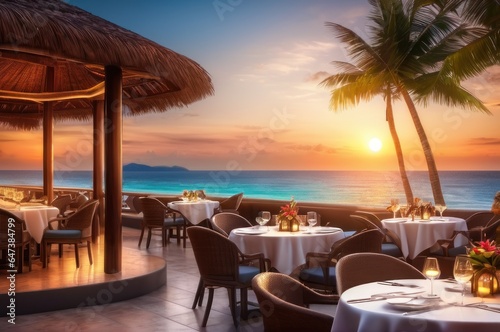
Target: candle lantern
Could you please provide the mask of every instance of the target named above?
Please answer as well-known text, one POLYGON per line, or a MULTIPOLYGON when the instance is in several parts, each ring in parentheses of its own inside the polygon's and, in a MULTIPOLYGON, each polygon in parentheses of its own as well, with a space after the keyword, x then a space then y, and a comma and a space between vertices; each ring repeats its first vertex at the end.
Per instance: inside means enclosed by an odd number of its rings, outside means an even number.
POLYGON ((289 219, 285 217, 286 218, 282 218, 279 223, 279 231, 296 232, 298 232, 300 228, 300 221, 296 218, 289 219))
POLYGON ((496 293, 499 288, 498 280, 494 269, 484 268, 483 269, 476 271, 473 276, 472 281, 471 288, 471 292, 477 296, 481 297, 496 293))
POLYGON ((290 221, 286 218, 281 218, 279 224, 279 231, 290 231, 290 221))
POLYGON ((298 232, 300 227, 300 222, 297 218, 293 218, 290 222, 290 231, 293 232, 298 232))

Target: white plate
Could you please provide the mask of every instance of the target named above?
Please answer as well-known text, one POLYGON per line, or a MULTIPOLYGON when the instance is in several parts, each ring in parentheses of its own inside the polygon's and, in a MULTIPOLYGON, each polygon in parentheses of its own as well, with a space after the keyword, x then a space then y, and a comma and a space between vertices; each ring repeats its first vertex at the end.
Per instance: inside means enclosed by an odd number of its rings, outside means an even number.
POLYGON ((391 219, 386 219, 387 222, 395 223, 399 223, 408 221, 408 218, 389 218, 391 219))
POLYGON ((235 232, 233 233, 237 234, 254 235, 263 234, 267 232, 267 229, 248 228, 240 228, 233 231, 235 232))
POLYGON ((394 308, 404 310, 420 310, 429 308, 438 304, 438 299, 413 298, 405 298, 401 297, 401 298, 396 297, 385 300, 389 305, 394 308))
POLYGON ((320 233, 330 233, 337 232, 341 229, 334 227, 316 227, 318 228, 313 228, 313 232, 320 233))

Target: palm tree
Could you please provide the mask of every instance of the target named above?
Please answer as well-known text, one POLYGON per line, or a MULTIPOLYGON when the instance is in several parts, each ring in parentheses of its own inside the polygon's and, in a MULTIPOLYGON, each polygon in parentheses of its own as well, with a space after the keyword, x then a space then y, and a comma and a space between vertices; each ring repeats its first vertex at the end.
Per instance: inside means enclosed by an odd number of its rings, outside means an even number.
POLYGON ((453 3, 456 7, 457 13, 468 23, 485 29, 482 36, 470 42, 457 52, 446 59, 443 68, 443 75, 447 75, 449 71, 453 71, 454 75, 462 79, 470 78, 479 74, 487 67, 500 64, 500 0, 435 0, 436 6, 443 6, 447 3, 453 3))
POLYGON ((356 105, 362 100, 368 101, 376 95, 383 94, 386 98, 402 98, 407 106, 423 148, 434 198, 435 204, 445 204, 438 173, 431 147, 415 105, 413 98, 425 105, 432 97, 435 101, 451 106, 457 106, 489 113, 488 109, 479 100, 464 89, 450 71, 448 76, 440 75, 444 60, 464 46, 463 40, 472 40, 481 36, 481 32, 460 23, 455 14, 456 4, 452 1, 443 1, 442 6, 432 5, 425 1, 379 0, 369 0, 372 10, 368 20, 373 24, 369 27, 372 35, 371 46, 351 30, 339 24, 327 23, 337 38, 346 45, 346 51, 355 63, 334 62, 343 72, 330 76, 321 83, 331 89, 330 107, 334 110, 356 105))

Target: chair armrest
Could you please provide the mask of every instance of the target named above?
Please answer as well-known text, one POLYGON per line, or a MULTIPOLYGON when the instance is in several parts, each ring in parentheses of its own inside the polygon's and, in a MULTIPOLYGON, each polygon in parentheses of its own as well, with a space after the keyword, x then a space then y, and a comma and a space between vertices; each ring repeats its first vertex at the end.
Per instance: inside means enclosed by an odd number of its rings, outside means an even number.
POLYGON ((263 253, 248 254, 244 254, 240 253, 240 263, 244 264, 248 264, 253 262, 254 261, 258 261, 259 263, 259 267, 261 272, 265 272, 266 270, 266 259, 268 262, 270 267, 270 260, 265 258, 263 253))
POLYGON ((306 254, 306 259, 305 268, 310 268, 314 266, 321 265, 321 266, 328 265, 328 261, 330 260, 330 253, 324 252, 310 252, 306 254), (313 262, 317 262, 317 264, 312 264, 313 262))
POLYGON ((67 217, 56 217, 58 218, 54 218, 48 221, 48 228, 51 230, 53 230, 52 223, 57 221, 58 223, 58 229, 61 229, 64 223, 62 222, 67 220, 67 217))
POLYGON ((442 248, 443 252, 443 255, 447 257, 449 256, 449 249, 455 248, 454 247, 454 243, 455 239, 458 235, 462 235, 466 237, 467 238, 469 243, 472 244, 472 242, 470 238, 470 232, 468 231, 455 231, 457 230, 453 231, 452 237, 448 239, 443 239, 437 240, 438 245, 442 248))
POLYGON ((303 293, 303 300, 305 304, 337 304, 339 300, 340 296, 337 294, 322 294, 315 291, 309 288, 304 286, 303 293))

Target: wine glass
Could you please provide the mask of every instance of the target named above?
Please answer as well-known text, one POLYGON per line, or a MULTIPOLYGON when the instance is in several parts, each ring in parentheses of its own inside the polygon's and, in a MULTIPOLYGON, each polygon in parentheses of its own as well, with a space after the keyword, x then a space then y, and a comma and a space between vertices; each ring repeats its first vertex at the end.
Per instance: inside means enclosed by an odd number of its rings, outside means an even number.
POLYGON ((440 214, 440 218, 444 217, 442 216, 443 212, 447 209, 447 206, 445 205, 437 204, 436 203, 435 208, 440 214))
POLYGON ((311 233, 313 227, 316 225, 317 221, 317 213, 313 211, 309 211, 311 212, 307 212, 307 221, 309 226, 309 230, 311 233))
POLYGON ((393 217, 395 220, 396 216, 396 211, 397 213, 400 209, 399 199, 391 199, 391 205, 390 209, 393 213, 393 217))
POLYGON ((400 214, 402 218, 406 218, 407 217, 407 213, 408 207, 407 205, 401 205, 400 208, 400 214))
POLYGON ((454 265, 453 274, 456 281, 462 286, 462 291, 461 304, 463 307, 463 300, 465 292, 465 286, 468 281, 472 278, 474 271, 472 265, 468 256, 464 255, 456 256, 454 265))
POLYGON ((263 228, 271 218, 271 213, 268 211, 261 211, 256 219, 257 223, 259 223, 261 229, 262 228, 263 228))
POLYGON ((437 259, 434 257, 427 257, 424 263, 423 270, 424 275, 431 281, 431 290, 429 295, 432 296, 436 296, 433 291, 433 280, 439 277, 441 272, 439 266, 437 259))
POLYGON ((20 204, 21 202, 24 198, 24 192, 22 191, 15 191, 13 195, 13 200, 17 203, 16 206, 19 210, 20 208, 20 204))

